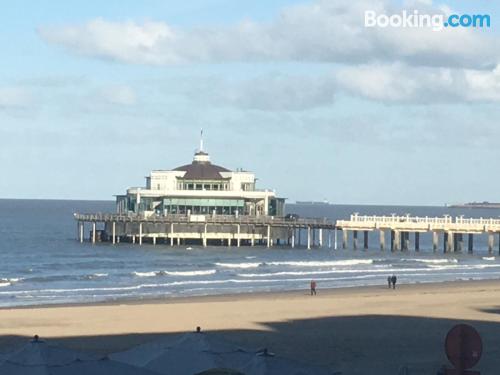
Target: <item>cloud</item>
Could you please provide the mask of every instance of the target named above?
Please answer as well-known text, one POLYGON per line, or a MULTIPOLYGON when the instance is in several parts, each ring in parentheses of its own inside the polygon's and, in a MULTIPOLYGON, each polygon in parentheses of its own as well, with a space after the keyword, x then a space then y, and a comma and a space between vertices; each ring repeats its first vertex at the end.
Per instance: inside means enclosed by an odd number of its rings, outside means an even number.
POLYGON ((114 85, 105 87, 98 90, 98 95, 105 101, 111 104, 114 104, 126 106, 130 106, 136 104, 137 98, 135 91, 131 87, 124 85, 114 85))
POLYGON ((0 109, 5 109, 7 110, 12 109, 14 110, 25 109, 29 107, 33 104, 33 98, 30 92, 22 88, 16 87, 0 87, 0 109))
MULTIPOLYGON (((48 43, 60 46, 71 52, 82 55, 113 60, 125 63, 161 65, 193 62, 270 61, 325 62, 352 64, 401 61, 409 65, 448 67, 463 67, 479 69, 493 68, 499 61, 499 38, 477 30, 462 28, 450 28, 437 32, 430 29, 420 29, 364 28, 364 10, 375 10, 389 14, 402 11, 400 7, 393 7, 388 0, 363 1, 337 0, 320 0, 312 3, 287 7, 271 22, 259 22, 247 20, 231 26, 201 27, 190 29, 175 28, 164 22, 147 21, 142 23, 131 21, 118 22, 96 19, 83 24, 62 26, 45 26, 38 28, 39 35, 48 43)), ((448 7, 434 6, 428 2, 414 2, 409 9, 419 9, 435 13, 449 12, 448 7)))
POLYGON ((401 102, 405 103, 439 103, 462 102, 500 102, 500 65, 490 71, 463 69, 437 68, 418 68, 397 63, 385 65, 367 65, 352 67, 346 67, 337 71, 337 80, 338 88, 351 94, 372 100, 393 103, 401 102))
POLYGON ((149 21, 139 25, 132 21, 120 22, 109 22, 102 19, 95 19, 83 25, 78 25, 61 27, 43 27, 38 30, 42 38, 48 42, 60 45, 73 52, 80 54, 131 63, 151 64, 156 65, 177 62, 176 57, 161 53, 157 48, 162 44, 167 44, 176 38, 173 32, 166 23, 149 21))
POLYGON ((213 106, 226 107, 232 107, 242 109, 272 111, 300 111, 332 105, 334 101, 335 83, 333 75, 308 76, 304 75, 276 74, 267 74, 240 81, 219 79, 198 81, 183 89, 185 95, 192 100, 213 106))

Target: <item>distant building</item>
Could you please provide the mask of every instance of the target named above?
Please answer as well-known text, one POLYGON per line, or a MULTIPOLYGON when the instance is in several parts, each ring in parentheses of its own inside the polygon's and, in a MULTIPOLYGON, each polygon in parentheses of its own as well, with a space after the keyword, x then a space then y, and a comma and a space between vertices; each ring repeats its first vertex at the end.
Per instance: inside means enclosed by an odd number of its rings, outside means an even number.
POLYGON ((209 215, 217 215, 284 216, 284 198, 277 198, 274 190, 256 190, 256 178, 254 173, 242 170, 232 171, 228 169, 211 163, 209 154, 203 150, 203 141, 200 140, 200 150, 195 153, 192 163, 169 170, 153 170, 146 179, 146 187, 133 187, 128 189, 126 195, 118 195, 116 199, 118 213, 136 213, 146 215, 192 214, 209 215))

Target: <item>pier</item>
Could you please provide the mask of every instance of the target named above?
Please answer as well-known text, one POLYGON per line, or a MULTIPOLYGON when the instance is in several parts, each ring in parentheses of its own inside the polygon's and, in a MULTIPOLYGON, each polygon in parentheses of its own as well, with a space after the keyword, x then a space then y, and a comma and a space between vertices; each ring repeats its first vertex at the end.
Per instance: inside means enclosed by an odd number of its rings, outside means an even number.
POLYGON ((332 246, 332 235, 336 226, 332 221, 325 219, 288 218, 284 217, 237 215, 180 215, 171 214, 166 216, 154 215, 146 217, 142 215, 130 214, 83 214, 75 213, 74 217, 77 222, 78 241, 84 242, 87 229, 90 243, 103 242, 108 242, 115 244, 126 242, 137 244, 149 243, 154 245, 162 244, 169 246, 191 245, 212 246, 265 246, 269 248, 278 245, 285 245, 293 248, 297 246, 304 246, 308 249, 315 247, 332 246))
POLYGON ((368 216, 355 213, 351 215, 349 220, 337 220, 336 225, 337 230, 342 230, 342 248, 347 249, 350 236, 352 240, 352 248, 357 249, 360 245, 358 241, 358 233, 363 232, 363 241, 362 245, 364 249, 368 249, 368 232, 379 231, 379 248, 384 251, 388 246, 393 251, 409 251, 411 246, 416 251, 420 251, 420 234, 429 233, 432 237, 432 249, 436 252, 439 248, 439 239, 442 238, 443 252, 464 252, 465 238, 467 238, 467 252, 472 253, 474 249, 474 235, 483 234, 488 235, 488 252, 493 253, 495 242, 495 237, 499 237, 498 244, 500 253, 500 219, 488 218, 470 218, 445 216, 441 217, 433 217, 399 216, 395 215, 387 216, 368 216))

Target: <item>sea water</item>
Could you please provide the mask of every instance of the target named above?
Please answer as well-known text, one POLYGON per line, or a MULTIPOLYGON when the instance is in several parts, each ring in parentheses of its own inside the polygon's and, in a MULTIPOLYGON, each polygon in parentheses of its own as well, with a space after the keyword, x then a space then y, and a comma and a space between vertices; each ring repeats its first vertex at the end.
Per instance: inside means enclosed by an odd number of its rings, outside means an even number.
MULTIPOLYGON (((392 253, 378 249, 378 233, 370 233, 368 250, 334 250, 334 238, 332 234, 329 248, 326 234, 323 249, 275 247, 268 249, 264 247, 203 247, 191 246, 171 247, 164 244, 141 246, 123 243, 114 246, 108 243, 92 245, 88 242, 81 244, 77 241, 77 227, 72 213, 114 212, 114 202, 27 200, 0 200, 0 307, 63 303, 85 303, 120 300, 160 298, 308 289, 311 278, 317 281, 318 288, 332 288, 386 284, 387 276, 394 274, 398 275, 398 283, 418 283, 463 280, 500 279, 500 259, 498 255, 498 241, 494 254, 488 254, 486 235, 474 235, 475 255, 450 253, 443 255, 441 238, 440 250, 435 254, 431 249, 431 234, 420 234, 421 252, 412 251, 392 253)), ((362 214, 409 214, 422 216, 463 215, 467 217, 499 217, 500 209, 457 209, 441 207, 326 205, 288 205, 287 210, 305 217, 327 217, 333 220, 347 218, 354 212, 362 214)))

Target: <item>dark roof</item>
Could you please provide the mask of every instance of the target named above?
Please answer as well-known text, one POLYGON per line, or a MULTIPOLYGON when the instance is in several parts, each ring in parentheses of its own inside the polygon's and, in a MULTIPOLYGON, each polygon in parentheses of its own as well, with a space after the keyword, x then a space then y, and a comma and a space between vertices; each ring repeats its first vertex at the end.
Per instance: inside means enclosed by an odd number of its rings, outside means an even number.
POLYGON ((201 179, 210 180, 214 180, 223 179, 219 172, 229 172, 230 170, 220 166, 209 163, 211 162, 205 161, 201 162, 197 161, 193 161, 192 163, 178 167, 173 170, 178 171, 184 171, 186 172, 182 178, 184 179, 197 180, 201 179))

